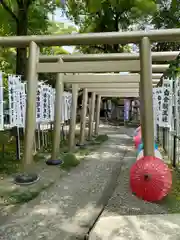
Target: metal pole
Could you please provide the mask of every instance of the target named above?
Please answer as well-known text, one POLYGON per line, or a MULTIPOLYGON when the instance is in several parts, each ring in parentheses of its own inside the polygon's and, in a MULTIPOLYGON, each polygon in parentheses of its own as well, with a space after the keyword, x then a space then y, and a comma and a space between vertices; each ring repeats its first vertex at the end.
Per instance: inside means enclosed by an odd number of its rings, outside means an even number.
MULTIPOLYGON (((53 136, 52 147, 51 160, 57 160, 59 156, 60 147, 61 133, 61 129, 62 111, 62 100, 64 88, 63 78, 63 74, 59 74, 58 72, 56 82, 56 87, 55 104, 55 114, 54 121, 53 136)), ((62 60, 59 60, 59 62, 62 62, 62 60)))
POLYGON ((43 148, 45 144, 44 137, 44 123, 40 126, 42 126, 41 134, 42 138, 42 146, 43 148))
POLYGON ((96 94, 95 92, 92 92, 90 106, 89 121, 89 127, 88 136, 88 140, 91 140, 92 138, 93 133, 94 117, 95 104, 96 94))
POLYGON ((152 63, 151 50, 151 46, 150 41, 148 37, 144 37, 141 41, 140 48, 140 65, 141 69, 140 84, 141 109, 140 114, 141 112, 142 141, 143 139, 144 147, 144 156, 154 156, 154 130, 153 113, 153 109, 152 88, 152 63))
POLYGON ((78 84, 72 84, 72 97, 71 114, 70 122, 69 133, 69 151, 73 151, 73 150, 75 146, 75 138, 76 124, 76 120, 77 104, 78 88, 78 84))
POLYGON ((97 95, 96 109, 96 113, 95 128, 95 135, 98 135, 99 133, 99 127, 100 117, 100 113, 101 99, 101 95, 97 95))
POLYGON ((173 148, 174 146, 173 151, 173 158, 172 165, 175 169, 176 165, 176 157, 177 153, 176 155, 177 151, 177 137, 175 134, 173 137, 173 148))
POLYGON ((20 132, 19 127, 16 127, 16 159, 19 160, 21 159, 21 151, 20 136, 20 132))
POLYGON ((83 91, 82 107, 81 117, 80 128, 80 145, 83 145, 85 141, 85 136, 86 120, 87 109, 88 93, 87 88, 84 88, 83 91))
POLYGON ((27 81, 27 100, 26 111, 25 132, 25 142, 23 164, 26 171, 29 169, 29 165, 31 165, 33 161, 34 140, 35 131, 36 125, 36 95, 37 89, 38 75, 36 71, 36 68, 39 57, 39 51, 38 47, 36 43, 32 41, 31 43, 30 41, 29 52, 28 68, 27 81))
POLYGON ((41 148, 41 141, 40 137, 41 139, 40 133, 41 129, 40 131, 40 123, 38 123, 38 124, 37 128, 38 126, 37 132, 38 146, 38 150, 42 149, 41 148))

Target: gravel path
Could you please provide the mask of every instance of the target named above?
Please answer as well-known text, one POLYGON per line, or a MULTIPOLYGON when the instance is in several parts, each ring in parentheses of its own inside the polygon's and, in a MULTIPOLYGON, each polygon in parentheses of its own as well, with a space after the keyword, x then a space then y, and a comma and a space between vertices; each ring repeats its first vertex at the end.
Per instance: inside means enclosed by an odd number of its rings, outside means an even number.
POLYGON ((45 191, 36 199, 24 205, 5 222, 0 227, 0 239, 7 240, 34 240, 43 239, 54 240, 81 239, 89 229, 105 205, 112 194, 115 188, 118 176, 120 172, 122 161, 128 149, 128 145, 130 142, 130 138, 125 134, 127 130, 124 127, 118 128, 107 126, 103 128, 103 132, 109 134, 109 140, 101 146, 98 151, 87 157, 79 166, 75 168, 67 175, 57 181, 49 190, 45 191))

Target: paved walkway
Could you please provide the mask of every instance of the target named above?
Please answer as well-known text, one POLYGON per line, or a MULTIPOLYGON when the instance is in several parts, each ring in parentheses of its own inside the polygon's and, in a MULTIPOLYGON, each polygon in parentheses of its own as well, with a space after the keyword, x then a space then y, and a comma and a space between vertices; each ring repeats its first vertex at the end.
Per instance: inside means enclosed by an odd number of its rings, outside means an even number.
POLYGON ((123 161, 120 174, 117 181, 117 186, 115 190, 103 212, 89 235, 89 240, 180 240, 180 214, 166 214, 166 210, 158 205, 149 203, 142 201, 134 196, 129 189, 129 170, 131 165, 134 161, 135 157, 135 153, 133 150, 133 146, 131 145, 128 152, 124 158, 123 161))
POLYGON ((36 240, 40 239, 57 240, 82 239, 92 225, 107 203, 115 188, 120 171, 123 159, 128 150, 128 145, 130 142, 130 138, 125 134, 126 130, 123 128, 117 128, 109 126, 103 128, 103 132, 106 132, 109 136, 109 140, 101 146, 98 152, 94 153, 82 162, 79 166, 75 168, 67 175, 57 181, 57 183, 48 190, 43 192, 38 198, 24 205, 4 222, 0 227, 0 240, 36 240))

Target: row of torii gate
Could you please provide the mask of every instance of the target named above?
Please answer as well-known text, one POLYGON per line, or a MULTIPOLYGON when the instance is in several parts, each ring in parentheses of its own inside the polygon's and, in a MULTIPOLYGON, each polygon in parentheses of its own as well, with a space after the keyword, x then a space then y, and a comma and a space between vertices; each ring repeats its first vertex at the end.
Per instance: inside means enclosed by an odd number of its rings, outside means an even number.
POLYGON ((51 159, 53 160, 58 158, 60 149, 60 139, 61 101, 64 88, 64 83, 68 83, 72 84, 72 106, 69 135, 69 149, 72 150, 75 144, 75 136, 76 114, 78 89, 83 87, 83 108, 81 116, 81 129, 80 144, 84 143, 87 99, 87 93, 92 91, 89 130, 90 137, 92 135, 94 118, 95 100, 97 95, 96 107, 95 132, 98 135, 100 104, 102 96, 112 97, 114 96, 126 98, 131 97, 140 97, 141 104, 140 109, 142 132, 142 137, 144 145, 144 154, 147 156, 154 156, 154 136, 153 107, 152 90, 153 86, 157 84, 169 66, 167 62, 175 59, 180 52, 151 52, 151 43, 158 42, 175 42, 180 41, 180 29, 171 29, 169 30, 140 31, 124 32, 94 33, 69 35, 40 36, 0 37, 0 46, 7 47, 29 47, 28 69, 27 80, 27 100, 26 117, 25 140, 24 157, 23 162, 27 170, 33 160, 33 147, 35 128, 36 100, 36 91, 37 87, 38 73, 57 73, 56 86, 55 115, 53 145, 51 159), (77 55, 68 55, 50 56, 40 55, 38 47, 49 46, 105 44, 127 44, 129 43, 135 43, 140 45, 140 53, 95 54, 77 55), (124 75, 120 75, 119 72, 129 72, 132 74, 124 75))

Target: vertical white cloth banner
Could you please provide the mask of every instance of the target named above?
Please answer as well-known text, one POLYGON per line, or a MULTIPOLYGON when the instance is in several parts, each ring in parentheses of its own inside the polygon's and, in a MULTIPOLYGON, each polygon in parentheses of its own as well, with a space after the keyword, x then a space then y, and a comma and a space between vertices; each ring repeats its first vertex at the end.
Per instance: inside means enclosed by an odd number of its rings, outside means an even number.
POLYGON ((54 97, 53 96, 54 92, 52 86, 50 89, 50 100, 49 98, 50 102, 50 121, 51 123, 54 119, 54 97))
POLYGON ((68 99, 69 97, 68 92, 64 92, 63 95, 63 104, 62 102, 63 105, 62 110, 63 108, 64 120, 65 121, 66 121, 70 119, 69 116, 69 112, 68 99))
POLYGON ((157 100, 157 88, 153 88, 153 106, 154 120, 153 118, 154 122, 154 136, 156 140, 157 138, 157 107, 158 109, 157 100))
POLYGON ((54 120, 54 116, 55 102, 55 89, 52 88, 51 91, 51 106, 52 104, 51 113, 51 122, 55 121, 54 120))
POLYGON ((72 97, 72 94, 70 93, 68 93, 67 98, 67 113, 68 121, 70 119, 71 113, 72 97))
POLYGON ((43 104, 42 93, 43 95, 42 90, 42 83, 40 82, 39 81, 37 90, 36 105, 36 121, 38 124, 42 122, 43 120, 43 104))
POLYGON ((172 96, 170 104, 171 107, 172 105, 172 113, 171 122, 170 131, 173 131, 174 132, 176 128, 175 123, 175 80, 174 79, 170 81, 172 81, 172 96))
POLYGON ((42 99, 43 105, 42 109, 43 113, 43 119, 42 119, 44 123, 47 123, 48 121, 48 102, 47 97, 48 93, 48 89, 47 85, 43 84, 42 87, 42 99))
POLYGON ((62 108, 60 109, 62 109, 61 122, 63 123, 67 120, 66 107, 66 98, 63 93, 61 104, 60 102, 62 108))
POLYGON ((21 83, 20 78, 19 78, 15 84, 16 85, 15 87, 16 91, 15 89, 16 95, 16 103, 17 119, 17 127, 22 127, 23 129, 25 121, 24 120, 24 116, 23 101, 22 103, 23 97, 22 99, 23 91, 22 93, 23 87, 23 83, 21 83))
POLYGON ((21 83, 20 88, 20 102, 21 116, 21 120, 22 126, 24 129, 25 125, 26 109, 26 96, 25 87, 25 83, 21 83))
POLYGON ((172 96, 173 84, 172 80, 166 79, 168 80, 163 80, 163 93, 162 106, 162 127, 171 128, 172 112, 172 96))
POLYGON ((162 124, 162 120, 161 122, 162 118, 162 104, 163 92, 163 88, 161 87, 157 88, 156 89, 156 94, 157 104, 157 108, 156 119, 157 125, 161 126, 162 124))
POLYGON ((14 91, 15 93, 14 89, 15 87, 13 75, 9 75, 8 78, 8 90, 9 106, 9 115, 10 127, 14 127, 15 125, 15 95, 14 91))
POLYGON ((3 95, 3 74, 4 73, 0 72, 0 131, 3 130, 4 130, 4 103, 3 98, 4 100, 3 95))
POLYGON ((18 105, 17 108, 18 113, 17 114, 18 117, 17 124, 18 127, 23 127, 21 128, 25 127, 25 102, 26 98, 25 93, 25 84, 19 81, 17 84, 16 88, 17 88, 16 94, 17 98, 17 102, 16 104, 18 105))
POLYGON ((48 86, 47 89, 47 121, 50 122, 51 120, 51 86, 48 86))
POLYGON ((125 121, 129 120, 129 116, 130 104, 130 100, 128 99, 124 99, 124 119, 125 121))
POLYGON ((177 136, 180 136, 180 79, 178 76, 175 81, 175 112, 176 124, 175 128, 177 136))
POLYGON ((10 122, 10 126, 13 127, 17 127, 21 126, 20 117, 20 83, 21 77, 19 76, 13 75, 9 75, 8 78, 8 82, 9 100, 9 108, 10 122))

